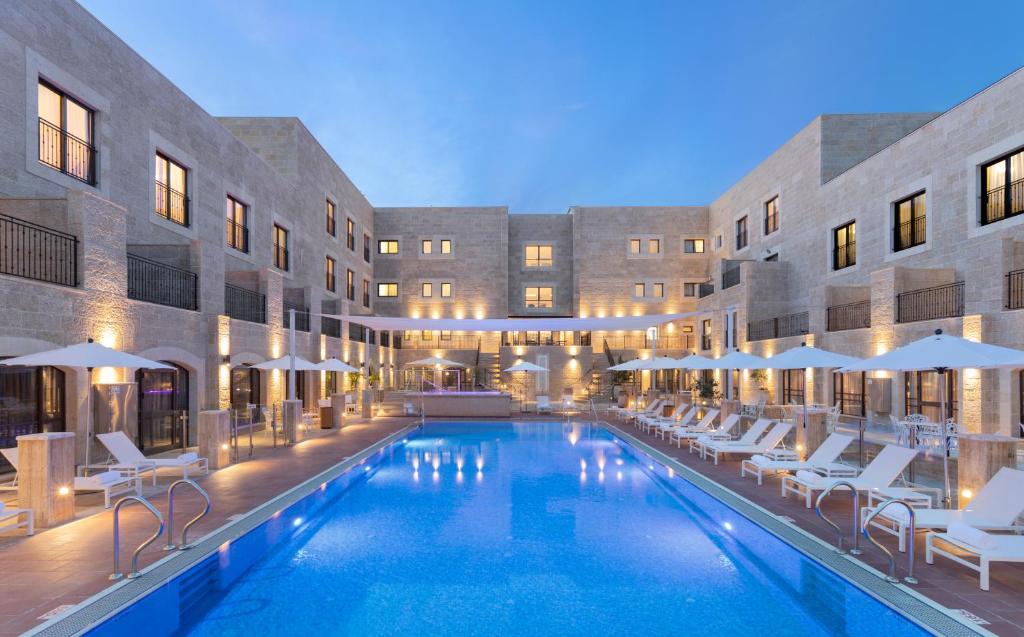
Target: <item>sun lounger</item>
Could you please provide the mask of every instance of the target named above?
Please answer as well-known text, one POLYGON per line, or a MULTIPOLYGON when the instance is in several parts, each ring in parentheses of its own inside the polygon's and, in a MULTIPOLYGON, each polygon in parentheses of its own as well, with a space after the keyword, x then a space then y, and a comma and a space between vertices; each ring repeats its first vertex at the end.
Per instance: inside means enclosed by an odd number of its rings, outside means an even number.
POLYGON ((32 510, 26 509, 7 508, 5 504, 0 501, 0 531, 8 531, 23 527, 26 529, 26 533, 30 536, 34 534, 34 515, 32 510), (24 516, 24 521, 20 518, 24 516))
POLYGON ((737 441, 711 441, 704 445, 703 457, 707 460, 708 454, 712 456, 717 466, 720 455, 737 454, 744 455, 765 454, 779 445, 792 428, 792 423, 777 423, 759 440, 751 444, 741 444, 737 441))
MULTIPOLYGON (((916 450, 896 445, 886 445, 876 457, 857 477, 847 478, 827 478, 813 472, 800 470, 794 475, 783 476, 781 487, 782 496, 786 497, 789 492, 805 498, 806 508, 812 508, 813 492, 824 490, 841 480, 851 482, 859 492, 888 487, 902 472, 917 454, 916 450)), ((848 487, 838 487, 844 490, 848 487)))
POLYGON ((537 413, 546 413, 550 414, 553 410, 550 401, 549 397, 545 395, 538 395, 536 398, 536 407, 537 413))
POLYGON ((719 416, 719 409, 709 409, 704 415, 699 422, 694 425, 687 423, 682 423, 675 424, 667 423, 659 425, 654 429, 655 435, 664 438, 668 435, 690 431, 696 431, 705 432, 711 429, 712 422, 719 416))
MULTIPOLYGON (((77 493, 103 491, 105 501, 105 508, 110 508, 112 496, 133 492, 141 496, 141 480, 123 476, 120 472, 111 470, 85 477, 75 477, 73 490, 77 493)), ((17 473, 19 466, 18 448, 0 449, 0 453, 14 468, 17 473)), ((12 486, 18 482, 16 478, 12 486)))
POLYGON ((712 429, 708 427, 701 428, 697 427, 692 427, 685 429, 680 429, 672 431, 669 438, 670 442, 676 442, 677 447, 681 448, 682 442, 687 439, 691 446, 691 452, 697 440, 703 438, 704 443, 711 440, 727 440, 731 439, 731 432, 739 421, 741 417, 737 412, 726 417, 720 424, 718 428, 712 429))
POLYGON ((111 470, 126 472, 130 478, 137 478, 146 473, 152 473, 153 484, 156 485, 157 469, 172 469, 181 471, 183 477, 189 477, 190 470, 200 470, 208 474, 208 462, 206 458, 200 458, 196 453, 186 453, 173 458, 150 458, 145 456, 122 431, 100 434, 96 436, 110 453, 114 461, 103 466, 111 470))
POLYGON ((979 585, 982 590, 988 591, 990 586, 990 563, 995 562, 1009 562, 1024 563, 1024 536, 1016 535, 1001 535, 991 534, 961 522, 952 522, 945 533, 933 532, 927 534, 925 544, 926 550, 925 557, 927 564, 933 564, 935 554, 940 555, 979 573, 980 577, 979 585), (938 542, 948 545, 968 555, 958 554, 944 548, 938 542), (977 558, 978 564, 971 562, 968 557, 977 558))
POLYGON ((656 414, 652 415, 642 415, 637 418, 639 425, 649 431, 652 427, 663 424, 677 424, 690 421, 696 413, 696 407, 689 407, 684 403, 679 403, 668 417, 656 414))
POLYGON ((757 419, 751 425, 745 433, 738 439, 734 441, 728 440, 724 440, 713 435, 708 435, 705 437, 699 437, 695 440, 691 442, 691 452, 695 449, 700 452, 701 457, 704 458, 707 445, 715 443, 724 443, 728 442, 733 444, 748 445, 755 443, 765 432, 772 423, 771 419, 757 419))
MULTIPOLYGON (((1024 529, 1019 519, 1024 512, 1024 471, 1005 467, 1000 469, 962 510, 926 508, 914 508, 916 530, 945 530, 952 523, 963 523, 975 528, 990 531, 1011 531, 1024 529)), ((872 520, 871 526, 899 537, 899 551, 905 551, 909 524, 909 516, 904 508, 890 505, 872 520)), ((876 509, 865 507, 862 519, 876 509)), ((887 495, 887 489, 880 489, 878 493, 883 496, 887 495)))
POLYGON ((855 468, 835 462, 839 456, 853 440, 851 436, 833 433, 805 461, 773 459, 759 454, 744 460, 741 464, 741 477, 751 474, 756 476, 758 485, 763 485, 763 476, 784 472, 794 473, 799 470, 807 470, 821 473, 827 477, 855 476, 857 472, 855 468))

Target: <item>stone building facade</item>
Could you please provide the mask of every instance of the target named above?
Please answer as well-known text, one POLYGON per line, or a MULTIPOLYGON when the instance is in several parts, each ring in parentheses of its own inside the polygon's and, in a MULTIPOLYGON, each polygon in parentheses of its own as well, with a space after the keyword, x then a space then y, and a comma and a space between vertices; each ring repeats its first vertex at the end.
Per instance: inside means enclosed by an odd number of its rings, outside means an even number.
MULTIPOLYGON (((173 375, 131 376, 112 370, 18 370, 5 386, 36 395, 34 412, 27 394, 15 396, 21 420, 0 423, 0 436, 13 436, 26 427, 81 428, 89 383, 139 383, 135 425, 153 452, 173 443, 171 413, 181 412, 193 428, 200 409, 278 402, 285 393, 283 373, 253 373, 248 366, 285 354, 287 310, 297 309, 297 353, 314 361, 339 356, 389 388, 406 384, 405 363, 434 353, 468 365, 474 384, 515 388, 516 380, 499 371, 521 359, 544 363, 552 373, 530 380, 530 393, 607 392, 609 362, 657 353, 721 355, 733 347, 768 356, 804 341, 859 357, 876 354, 937 330, 1024 348, 1024 243, 1024 155, 1024 73, 1014 73, 945 113, 820 115, 709 206, 574 206, 561 214, 511 215, 505 207, 374 208, 297 118, 212 117, 76 3, 66 0, 0 3, 0 225, 0 296, 0 357, 22 355, 90 338, 177 366, 173 375), (321 315, 348 314, 458 318, 623 316, 693 311, 693 315, 649 333, 375 333, 321 315), (997 187, 999 161, 1005 158, 1006 186, 997 187)), ((740 371, 716 373, 721 393, 749 400, 764 388, 776 402, 807 398, 841 406, 851 416, 937 410, 937 379, 926 374, 874 379, 805 372, 769 374, 765 380, 740 371), (869 383, 886 393, 869 401, 869 383)), ((955 416, 973 430, 1019 434, 1021 371, 967 371, 949 381, 955 416)), ((349 380, 311 374, 300 387, 307 401, 349 385, 349 380)))

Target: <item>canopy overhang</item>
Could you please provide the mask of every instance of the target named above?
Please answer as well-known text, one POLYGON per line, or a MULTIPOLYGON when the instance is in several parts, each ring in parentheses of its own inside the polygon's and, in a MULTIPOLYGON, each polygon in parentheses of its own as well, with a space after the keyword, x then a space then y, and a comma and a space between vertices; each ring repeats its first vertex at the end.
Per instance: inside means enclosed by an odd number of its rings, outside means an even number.
POLYGON ((324 315, 338 320, 356 323, 377 331, 458 331, 481 332, 550 331, 610 331, 643 330, 696 315, 697 311, 671 314, 659 314, 636 316, 592 318, 557 317, 479 319, 389 317, 354 315, 324 315))

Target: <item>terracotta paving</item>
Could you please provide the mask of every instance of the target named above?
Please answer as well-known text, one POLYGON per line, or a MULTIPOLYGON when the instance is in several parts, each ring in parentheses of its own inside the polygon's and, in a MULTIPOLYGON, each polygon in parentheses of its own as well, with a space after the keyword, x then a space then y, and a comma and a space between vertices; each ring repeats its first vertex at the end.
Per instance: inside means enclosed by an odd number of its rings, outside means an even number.
MULTIPOLYGON (((913 588, 947 608, 967 611, 990 623, 981 627, 1000 635, 1024 635, 1024 565, 1000 563, 992 565, 990 592, 979 589, 977 573, 938 556, 933 566, 924 562, 924 532, 917 534, 915 570, 920 583, 913 588)), ((690 454, 686 445, 681 449, 650 434, 645 434, 628 424, 612 422, 624 431, 775 514, 791 517, 798 527, 831 543, 835 540, 834 530, 816 515, 814 509, 806 509, 802 499, 780 497, 780 478, 765 478, 763 487, 758 487, 754 477, 740 478, 740 459, 721 460, 717 468, 712 462, 701 460, 697 454, 690 454)), ((837 496, 826 501, 824 511, 841 525, 848 524, 852 500, 847 497, 837 496)), ((888 562, 882 553, 862 540, 863 553, 859 558, 884 573, 888 568, 888 562)), ((896 537, 879 532, 873 535, 896 555, 898 576, 903 577, 906 565, 906 554, 897 552, 896 537)))
MULTIPOLYGON (((35 536, 26 538, 21 530, 0 536, 0 637, 18 635, 43 621, 40 617, 63 605, 75 604, 110 586, 108 576, 112 570, 112 514, 99 508, 101 512, 48 530, 38 529, 35 536)), ((190 530, 190 538, 197 539, 227 522, 231 516, 244 513, 413 422, 408 418, 378 418, 369 423, 353 423, 340 430, 321 433, 292 447, 271 448, 265 437, 257 434, 256 457, 197 478, 197 482, 210 493, 214 506, 210 514, 190 530)), ((154 520, 139 506, 133 505, 121 511, 122 567, 127 568, 130 552, 153 532, 154 520)), ((179 536, 182 526, 203 507, 200 495, 181 487, 175 494, 175 535, 179 536)), ((172 480, 170 474, 161 477, 155 490, 147 485, 146 496, 158 509, 167 514, 166 489, 172 480)), ((165 539, 161 538, 140 555, 140 569, 162 558, 165 539)), ((79 496, 76 505, 93 512, 103 505, 100 495, 79 496)))

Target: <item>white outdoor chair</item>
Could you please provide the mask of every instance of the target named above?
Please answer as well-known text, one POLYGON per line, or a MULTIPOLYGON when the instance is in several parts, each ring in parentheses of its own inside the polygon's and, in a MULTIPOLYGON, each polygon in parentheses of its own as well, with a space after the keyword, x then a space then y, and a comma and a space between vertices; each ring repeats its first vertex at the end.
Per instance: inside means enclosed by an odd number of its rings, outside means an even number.
POLYGON ((783 472, 794 473, 800 470, 806 470, 820 472, 827 477, 854 476, 858 472, 855 468, 837 463, 837 459, 853 440, 851 436, 832 433, 805 461, 793 460, 777 460, 761 455, 755 455, 748 459, 743 460, 741 464, 741 477, 751 474, 756 476, 758 485, 762 485, 764 476, 783 472))
POLYGON ((945 533, 929 532, 926 537, 926 563, 933 564, 935 554, 940 555, 979 573, 980 577, 979 586, 981 590, 989 591, 990 585, 990 563, 998 562, 1024 563, 1024 536, 1016 535, 999 535, 991 534, 962 522, 952 522, 945 533), (960 554, 947 550, 936 544, 937 540, 958 550, 960 554), (972 557, 978 560, 977 566, 966 557, 972 557))
MULTIPOLYGON (((131 492, 141 495, 141 480, 123 476, 119 471, 108 471, 85 477, 75 477, 73 489, 77 493, 103 491, 106 508, 111 508, 111 497, 131 492)), ((0 449, 0 453, 14 468, 17 473, 19 469, 19 459, 18 448, 0 449)), ((17 477, 9 486, 1 487, 3 489, 16 489, 17 477)))
POLYGON ((677 439, 677 446, 681 448, 682 440, 685 439, 689 440, 689 449, 690 453, 701 450, 703 444, 713 441, 722 441, 731 440, 733 436, 733 430, 740 421, 740 414, 734 413, 725 418, 720 424, 718 428, 702 432, 675 432, 670 440, 677 439))
MULTIPOLYGON (((694 425, 690 425, 689 422, 676 424, 674 423, 665 423, 658 426, 654 429, 655 435, 664 439, 668 433, 670 442, 675 436, 675 434, 684 434, 691 431, 700 433, 704 433, 710 430, 712 424, 719 414, 719 410, 715 408, 707 410, 699 422, 694 425)), ((677 446, 681 447, 681 441, 677 446)))
POLYGON ((189 478, 190 469, 195 468, 208 474, 208 462, 206 458, 201 458, 195 453, 186 453, 174 458, 147 458, 122 431, 108 433, 100 434, 96 436, 107 449, 113 457, 114 461, 104 466, 108 469, 127 472, 130 478, 138 478, 145 473, 152 473, 152 481, 155 486, 157 477, 157 469, 169 469, 180 470, 184 478, 189 478))
MULTIPOLYGON (((1015 531, 1024 530, 1019 519, 1024 512, 1024 471, 1003 467, 982 487, 971 501, 961 510, 926 508, 915 508, 915 526, 917 530, 944 530, 952 523, 961 522, 978 529, 989 531, 1015 531)), ((906 510, 898 507, 887 507, 872 520, 871 526, 898 537, 900 551, 905 551, 909 521, 906 510)), ((896 496, 890 489, 879 489, 879 496, 896 496)), ((864 507, 862 520, 876 508, 864 507)))
POLYGON ((23 527, 26 529, 26 533, 29 537, 34 534, 34 515, 32 510, 28 509, 24 509, 6 508, 5 504, 0 501, 0 532, 12 530, 23 527), (19 519, 24 516, 24 520, 19 519))
POLYGON ((716 439, 712 436, 700 437, 691 442, 691 453, 695 450, 699 451, 702 458, 704 458, 706 447, 711 444, 720 443, 727 443, 747 445, 755 443, 766 431, 773 421, 766 419, 757 419, 740 438, 734 441, 728 440, 716 439))
POLYGON ((537 395, 536 398, 536 407, 537 413, 546 413, 550 414, 553 410, 550 401, 549 397, 545 395, 537 395))
MULTIPOLYGON (((888 487, 898 478, 918 453, 916 450, 896 445, 886 445, 882 450, 864 469, 858 477, 848 478, 827 478, 813 472, 800 470, 794 474, 782 477, 781 488, 782 497, 787 497, 787 493, 792 493, 805 498, 805 506, 811 509, 814 492, 823 491, 841 480, 851 482, 858 491, 866 491, 888 487)), ((844 485, 836 488, 847 489, 844 485)))
POLYGON ((709 454, 713 457, 716 466, 721 455, 727 455, 731 454, 746 455, 765 454, 779 445, 792 428, 793 424, 777 422, 759 441, 749 444, 739 444, 739 441, 712 441, 704 446, 703 456, 706 460, 709 454))

